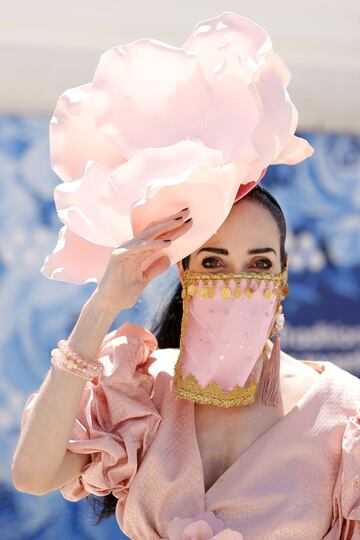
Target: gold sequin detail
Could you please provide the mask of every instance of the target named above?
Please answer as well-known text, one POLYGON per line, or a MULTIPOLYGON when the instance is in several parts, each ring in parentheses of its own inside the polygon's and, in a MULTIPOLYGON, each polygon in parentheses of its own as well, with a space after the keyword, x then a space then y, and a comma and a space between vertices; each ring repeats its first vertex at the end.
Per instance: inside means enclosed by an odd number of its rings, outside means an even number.
POLYGON ((193 296, 196 294, 197 289, 196 285, 192 284, 191 284, 187 287, 187 291, 188 295, 193 296))
POLYGON ((284 300, 288 294, 287 277, 287 268, 282 273, 276 274, 256 272, 228 273, 227 274, 221 273, 207 274, 200 272, 194 272, 187 270, 184 271, 184 276, 182 281, 183 287, 181 295, 183 300, 186 295, 186 289, 189 296, 194 296, 198 293, 201 298, 211 298, 215 296, 217 288, 215 283, 219 280, 224 281, 224 286, 219 293, 227 300, 232 296, 237 299, 244 294, 251 298, 262 280, 266 282, 266 286, 263 293, 266 298, 270 298, 272 294, 284 300), (243 291, 240 286, 240 279, 246 279, 248 283, 247 288, 243 291), (231 289, 229 286, 230 279, 236 281, 236 286, 231 289), (274 286, 272 290, 268 285, 269 282, 273 282, 274 286), (199 281, 203 281, 203 287, 198 287, 199 281), (206 287, 205 282, 209 285, 206 287))
POLYGON ((215 285, 211 285, 213 286, 209 287, 208 294, 209 298, 211 298, 215 296, 216 292, 216 287, 215 285))
POLYGON ((270 298, 269 289, 273 295, 285 300, 288 293, 287 278, 288 274, 286 268, 281 274, 273 274, 266 272, 258 272, 222 273, 207 274, 200 272, 194 272, 187 270, 184 271, 184 276, 182 281, 183 287, 181 295, 184 300, 186 293, 184 289, 188 290, 188 296, 194 296, 198 293, 201 298, 211 298, 215 296, 216 292, 216 282, 220 280, 224 281, 224 286, 220 293, 226 299, 231 297, 238 298, 244 294, 251 298, 261 281, 265 281, 266 285, 264 292, 265 297, 270 298), (245 279, 248 283, 248 287, 243 291, 240 286, 240 279, 245 279), (229 286, 230 279, 236 282, 236 286, 231 289, 229 286), (273 282, 274 286, 271 290, 267 282, 273 282), (203 287, 198 287, 199 281, 203 281, 203 287), (209 285, 206 287, 205 282, 209 285))
POLYGON ((231 291, 229 287, 224 287, 221 292, 222 296, 226 299, 230 298, 232 294, 231 295, 231 291))
POLYGON ((247 287, 245 291, 246 296, 250 298, 253 296, 254 291, 251 287, 247 287))
POLYGON ((281 292, 278 288, 274 287, 272 290, 272 294, 276 295, 277 296, 281 296, 282 293, 281 292))
POLYGON ((268 299, 271 298, 272 294, 271 288, 270 290, 268 287, 266 287, 263 292, 264 297, 268 299))
POLYGON ((200 290, 200 297, 204 299, 208 298, 209 296, 208 290, 209 291, 208 287, 202 287, 200 290))
POLYGON ((237 284, 237 285, 233 290, 233 295, 235 298, 239 298, 242 294, 242 290, 239 284, 237 284))

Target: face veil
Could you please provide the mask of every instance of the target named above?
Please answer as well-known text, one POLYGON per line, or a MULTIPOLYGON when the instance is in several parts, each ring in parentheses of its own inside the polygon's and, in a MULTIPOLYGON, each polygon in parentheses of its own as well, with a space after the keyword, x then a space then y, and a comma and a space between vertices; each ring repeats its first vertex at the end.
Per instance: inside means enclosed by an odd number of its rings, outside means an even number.
POLYGON ((272 332, 276 318, 281 312, 281 301, 287 296, 287 268, 279 274, 250 272, 251 273, 219 273, 207 274, 185 270, 182 279, 182 289, 183 307, 179 355, 175 366, 174 379, 175 392, 177 396, 200 403, 228 407, 251 404, 255 401, 261 375, 265 373, 263 363, 272 361, 266 355, 266 343, 272 332))

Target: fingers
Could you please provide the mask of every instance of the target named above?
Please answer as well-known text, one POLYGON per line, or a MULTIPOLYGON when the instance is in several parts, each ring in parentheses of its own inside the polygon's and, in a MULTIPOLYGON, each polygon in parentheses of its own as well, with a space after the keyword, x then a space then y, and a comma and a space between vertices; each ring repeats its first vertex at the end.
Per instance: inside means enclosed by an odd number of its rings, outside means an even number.
POLYGON ((193 224, 193 222, 192 218, 188 218, 185 222, 181 223, 181 225, 176 228, 171 229, 161 233, 157 237, 154 241, 162 241, 165 239, 171 240, 172 241, 181 236, 191 228, 193 224))
POLYGON ((140 240, 136 238, 123 244, 114 250, 113 253, 115 255, 120 255, 124 258, 128 258, 139 257, 143 258, 148 255, 167 246, 171 245, 171 239, 155 239, 157 240, 150 239, 140 240))
POLYGON ((147 238, 151 238, 156 239, 160 234, 164 234, 167 231, 180 228, 188 217, 189 215, 189 211, 187 208, 184 212, 180 212, 174 217, 169 219, 169 218, 150 223, 140 234, 139 236, 147 238))
POLYGON ((189 229, 190 229, 193 223, 193 222, 192 218, 188 218, 180 227, 164 232, 156 238, 158 239, 167 238, 167 239, 171 239, 172 241, 181 236, 189 229))
POLYGON ((189 207, 187 207, 177 212, 159 220, 155 220, 155 221, 150 223, 149 226, 166 222, 170 220, 176 219, 182 215, 188 215, 189 213, 189 207))
POLYGON ((166 256, 162 256, 151 264, 144 272, 143 270, 144 279, 146 284, 166 270, 170 265, 170 259, 166 256))
POLYGON ((142 260, 156 251, 171 245, 171 242, 186 232, 192 225, 192 218, 188 218, 189 208, 187 208, 173 215, 177 217, 167 218, 151 223, 142 231, 133 238, 120 246, 113 251, 114 255, 120 254, 126 259, 135 255, 138 260, 142 260))
POLYGON ((147 238, 150 234, 150 237, 154 239, 172 238, 173 232, 178 231, 178 236, 184 233, 192 222, 189 223, 188 219, 192 219, 185 216, 178 220, 172 220, 166 223, 155 225, 150 228, 143 231, 147 238))
POLYGON ((154 250, 163 248, 168 246, 171 245, 172 240, 169 238, 165 238, 161 239, 146 239, 139 242, 134 248, 141 251, 145 251, 147 250, 152 251, 154 250))

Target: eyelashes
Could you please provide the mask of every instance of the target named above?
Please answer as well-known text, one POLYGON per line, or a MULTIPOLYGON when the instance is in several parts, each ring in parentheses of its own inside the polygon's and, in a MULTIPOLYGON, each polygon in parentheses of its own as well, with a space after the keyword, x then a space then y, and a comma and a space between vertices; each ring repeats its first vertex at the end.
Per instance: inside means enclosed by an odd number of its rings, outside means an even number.
MULTIPOLYGON (((256 268, 258 268, 262 270, 266 270, 271 268, 272 267, 272 263, 269 259, 265 258, 261 258, 263 259, 258 259, 254 264, 256 268), (258 264, 258 263, 262 263, 263 264, 258 264)), ((207 257, 202 260, 202 266, 205 268, 209 269, 214 268, 218 268, 219 266, 220 265, 212 264, 209 266, 205 263, 209 262, 211 263, 222 262, 216 257, 207 257)))
POLYGON ((215 261, 219 261, 219 259, 215 257, 207 257, 203 259, 202 264, 205 268, 212 268, 216 267, 211 265, 210 267, 205 264, 207 262, 215 261))

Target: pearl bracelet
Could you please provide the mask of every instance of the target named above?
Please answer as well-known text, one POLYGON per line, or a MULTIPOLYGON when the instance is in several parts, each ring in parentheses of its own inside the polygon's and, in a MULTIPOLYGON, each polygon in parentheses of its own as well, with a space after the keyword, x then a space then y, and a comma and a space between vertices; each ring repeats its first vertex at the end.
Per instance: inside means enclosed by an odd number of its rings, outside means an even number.
POLYGON ((86 362, 68 346, 65 340, 60 340, 58 343, 59 347, 52 350, 51 353, 51 361, 52 365, 56 366, 82 378, 86 380, 91 380, 96 376, 102 372, 102 365, 98 360, 96 363, 86 362))
POLYGON ((102 365, 92 367, 94 366, 89 365, 84 367, 79 367, 78 364, 69 358, 68 358, 58 349, 53 349, 51 352, 51 361, 52 365, 56 366, 69 372, 82 378, 87 380, 91 380, 97 375, 101 372, 102 365))

